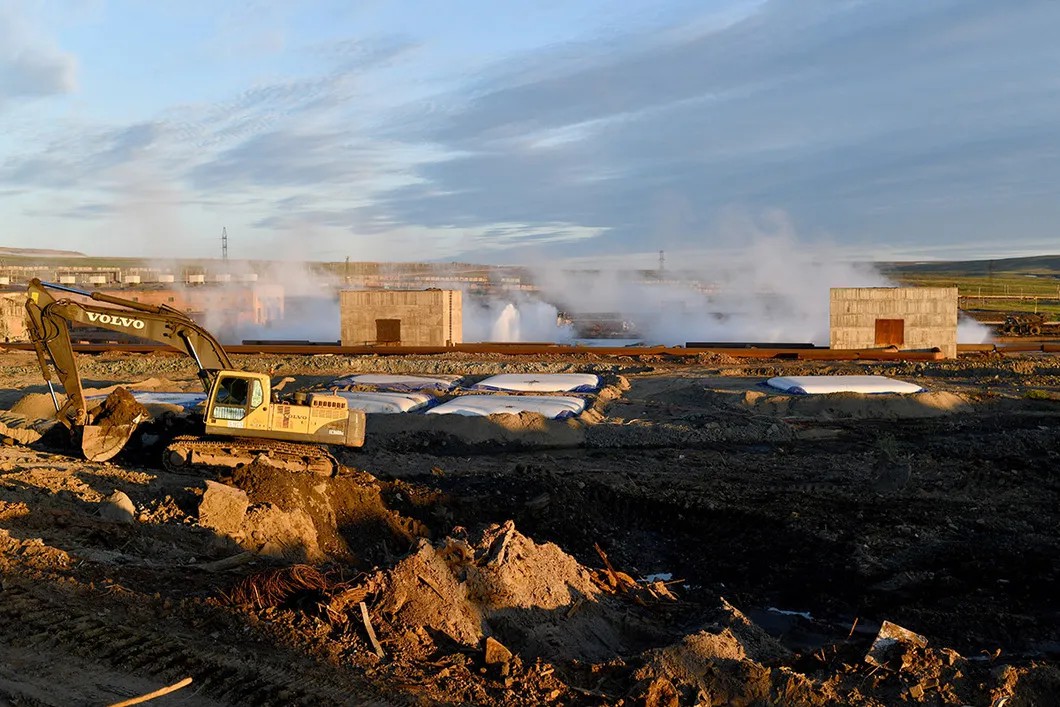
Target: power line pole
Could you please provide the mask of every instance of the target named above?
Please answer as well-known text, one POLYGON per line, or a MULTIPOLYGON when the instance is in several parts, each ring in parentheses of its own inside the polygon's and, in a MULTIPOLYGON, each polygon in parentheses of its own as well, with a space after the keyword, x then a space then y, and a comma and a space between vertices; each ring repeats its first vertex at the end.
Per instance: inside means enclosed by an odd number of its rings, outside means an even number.
POLYGON ((227 265, 228 257, 228 237, 226 227, 223 227, 221 236, 222 246, 222 259, 227 265))

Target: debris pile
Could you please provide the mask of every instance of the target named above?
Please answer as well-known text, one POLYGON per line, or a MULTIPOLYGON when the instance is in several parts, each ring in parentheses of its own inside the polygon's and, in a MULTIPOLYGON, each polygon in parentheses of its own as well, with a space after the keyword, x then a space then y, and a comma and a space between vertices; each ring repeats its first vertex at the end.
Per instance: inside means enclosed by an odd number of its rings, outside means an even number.
POLYGON ((323 571, 304 565, 270 569, 248 577, 220 595, 221 601, 274 621, 286 610, 317 622, 304 628, 319 635, 321 622, 339 644, 352 647, 351 660, 374 674, 404 680, 407 688, 430 700, 463 691, 473 702, 500 703, 518 693, 529 704, 556 701, 675 707, 684 704, 776 704, 818 706, 830 704, 992 704, 1016 696, 1032 701, 1060 684, 1060 671, 1048 666, 996 666, 985 660, 969 660, 948 649, 933 649, 925 638, 886 621, 870 646, 863 637, 845 636, 807 656, 791 650, 721 597, 713 609, 680 601, 664 582, 638 581, 615 567, 598 546, 603 569, 587 568, 552 543, 538 544, 516 530, 512 521, 431 543, 423 538, 394 565, 346 580, 338 569, 323 571), (426 669, 441 675, 437 681, 406 682, 426 669))

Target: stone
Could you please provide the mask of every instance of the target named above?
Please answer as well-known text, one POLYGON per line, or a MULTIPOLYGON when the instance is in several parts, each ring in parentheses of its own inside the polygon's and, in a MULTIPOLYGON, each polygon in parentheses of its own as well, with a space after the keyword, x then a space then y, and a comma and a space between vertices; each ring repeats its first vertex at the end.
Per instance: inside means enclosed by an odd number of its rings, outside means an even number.
POLYGON ((205 491, 199 505, 199 525, 211 529, 222 535, 233 536, 240 534, 246 513, 250 505, 246 493, 240 489, 213 481, 207 480, 205 491))
POLYGON ((116 490, 113 494, 100 503, 99 510, 101 518, 115 522, 129 524, 133 524, 136 519, 136 510, 134 505, 130 498, 120 490, 116 490))
POLYGON ((491 637, 485 638, 485 661, 487 665, 499 665, 508 663, 512 657, 511 651, 498 641, 491 637))

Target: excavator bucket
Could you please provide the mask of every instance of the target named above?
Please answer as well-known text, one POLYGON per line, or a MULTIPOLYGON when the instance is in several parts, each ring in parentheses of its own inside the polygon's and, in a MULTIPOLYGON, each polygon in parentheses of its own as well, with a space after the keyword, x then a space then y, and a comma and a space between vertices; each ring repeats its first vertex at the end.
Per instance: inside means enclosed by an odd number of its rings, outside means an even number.
POLYGON ((119 453, 134 434, 138 424, 126 424, 124 425, 86 425, 82 430, 81 444, 84 457, 90 461, 100 462, 109 460, 119 453))
POLYGON ((118 454, 132 437, 140 423, 150 418, 150 413, 126 389, 119 387, 110 394, 101 405, 90 413, 92 420, 81 429, 81 445, 85 458, 91 461, 106 461, 118 454))

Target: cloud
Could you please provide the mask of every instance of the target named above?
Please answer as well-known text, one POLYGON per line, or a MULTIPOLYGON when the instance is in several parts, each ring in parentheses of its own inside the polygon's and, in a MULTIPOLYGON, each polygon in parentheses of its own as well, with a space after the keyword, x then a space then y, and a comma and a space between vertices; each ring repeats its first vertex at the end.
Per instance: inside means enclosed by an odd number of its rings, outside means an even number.
MULTIPOLYGON (((352 243, 385 257, 462 259, 591 258, 609 254, 708 252, 742 244, 732 214, 785 212, 804 238, 869 251, 881 242, 892 248, 996 242, 1046 240, 1060 215, 1060 146, 1054 138, 1060 103, 1052 68, 1060 62, 1060 43, 1053 41, 1060 3, 978 0, 896 3, 889 0, 735 0, 720 11, 680 2, 666 10, 667 25, 640 23, 621 33, 542 45, 518 55, 494 53, 490 62, 476 67, 431 36, 358 36, 338 19, 332 33, 305 33, 289 4, 257 1, 234 6, 214 44, 226 45, 231 31, 268 39, 269 55, 227 98, 172 104, 147 120, 124 125, 62 125, 51 138, 17 141, 0 164, 0 188, 78 192, 61 211, 68 218, 106 219, 106 204, 120 204, 131 174, 156 174, 202 222, 222 218, 268 237, 305 236, 314 253, 350 252, 352 243)), ((75 61, 0 12, 0 87, 7 72, 19 76, 20 93, 0 92, 0 107, 36 86, 46 94, 72 90, 75 61)), ((217 73, 245 71, 247 64, 225 55, 217 73)))
POLYGON ((71 93, 76 87, 77 60, 70 54, 62 51, 36 33, 22 17, 16 14, 17 3, 0 3, 0 110, 19 100, 71 93))
POLYGON ((134 161, 154 144, 163 130, 163 125, 155 123, 140 123, 118 128, 79 132, 54 139, 47 148, 28 155, 9 157, 0 167, 0 184, 12 184, 27 190, 38 188, 60 189, 69 187, 90 185, 97 188, 104 186, 108 171, 134 161))
MULTIPOLYGON (((423 225, 558 222, 594 227, 603 235, 568 251, 576 255, 603 248, 630 252, 650 242, 661 247, 713 246, 726 240, 716 222, 727 207, 782 208, 813 231, 874 240, 989 237, 977 211, 997 208, 1008 217, 1017 203, 1050 221, 1056 213, 1054 185, 1060 177, 1060 149, 1051 137, 1060 118, 1060 102, 1050 67, 1060 62, 1060 48, 1050 29, 1060 17, 1060 4, 1024 2, 1014 7, 986 1, 917 3, 815 1, 795 3, 775 0, 747 17, 697 33, 666 31, 601 55, 588 51, 583 61, 561 46, 551 67, 540 52, 531 76, 515 65, 431 102, 444 110, 411 111, 386 134, 397 140, 429 142, 453 157, 418 166, 416 182, 380 195, 375 208, 389 220, 423 225)), ((1028 237, 1045 226, 1031 222, 1028 237)))

